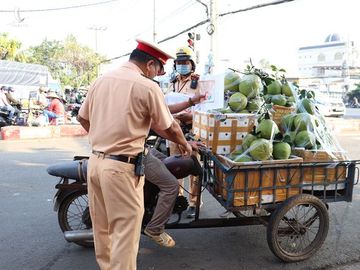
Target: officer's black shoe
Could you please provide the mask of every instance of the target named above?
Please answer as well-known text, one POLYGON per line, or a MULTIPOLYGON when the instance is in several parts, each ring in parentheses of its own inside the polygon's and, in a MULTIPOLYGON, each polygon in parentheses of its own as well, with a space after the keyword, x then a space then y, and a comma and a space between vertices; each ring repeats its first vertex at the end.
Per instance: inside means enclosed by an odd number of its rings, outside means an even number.
POLYGON ((189 207, 187 211, 187 218, 194 218, 195 216, 195 211, 196 211, 195 207, 189 207))

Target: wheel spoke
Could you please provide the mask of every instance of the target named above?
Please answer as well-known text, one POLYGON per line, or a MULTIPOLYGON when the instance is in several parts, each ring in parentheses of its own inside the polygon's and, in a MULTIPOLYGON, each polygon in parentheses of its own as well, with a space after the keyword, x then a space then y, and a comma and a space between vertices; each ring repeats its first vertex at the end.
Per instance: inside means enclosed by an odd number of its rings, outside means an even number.
POLYGON ((280 221, 278 227, 278 243, 285 251, 296 254, 300 254, 309 247, 316 237, 319 231, 320 227, 313 224, 320 218, 317 210, 313 205, 306 206, 301 204, 293 207, 288 211, 280 221), (303 229, 306 232, 302 232, 303 229))
POLYGON ((75 197, 68 205, 66 215, 66 219, 67 227, 71 230, 78 230, 85 229, 86 227, 82 220, 83 218, 83 214, 86 209, 88 206, 88 202, 87 195, 80 195, 82 196, 75 197))

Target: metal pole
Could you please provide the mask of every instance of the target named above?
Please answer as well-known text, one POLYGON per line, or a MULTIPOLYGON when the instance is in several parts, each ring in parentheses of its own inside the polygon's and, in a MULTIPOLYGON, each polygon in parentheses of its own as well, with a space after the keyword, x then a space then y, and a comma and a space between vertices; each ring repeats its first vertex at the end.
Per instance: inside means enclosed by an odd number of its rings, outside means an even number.
MULTIPOLYGON (((95 37, 95 53, 98 53, 98 31, 103 31, 107 30, 107 27, 106 26, 94 25, 89 28, 89 29, 94 31, 95 37)), ((99 68, 100 68, 98 64, 96 68, 97 75, 98 77, 99 72, 99 68)))
POLYGON ((156 40, 156 0, 153 0, 153 41, 155 44, 156 40))
POLYGON ((98 29, 96 28, 94 29, 95 37, 95 50, 96 54, 98 50, 98 46, 97 35, 98 29))
POLYGON ((210 74, 214 73, 214 67, 216 70, 217 64, 217 42, 218 26, 217 19, 218 15, 217 6, 217 0, 210 0, 210 23, 208 26, 207 31, 210 36, 210 56, 212 60, 213 67, 210 67, 209 72, 210 74))

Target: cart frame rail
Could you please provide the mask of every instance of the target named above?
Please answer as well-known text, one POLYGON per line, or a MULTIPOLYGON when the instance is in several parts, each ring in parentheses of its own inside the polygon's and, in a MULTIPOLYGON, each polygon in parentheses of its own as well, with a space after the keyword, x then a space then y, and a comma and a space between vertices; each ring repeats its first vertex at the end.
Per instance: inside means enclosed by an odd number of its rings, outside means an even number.
POLYGON ((338 202, 342 201, 351 202, 352 200, 354 186, 359 182, 359 168, 360 160, 356 160, 317 162, 308 162, 268 165, 254 164, 247 166, 238 166, 228 167, 221 162, 214 154, 209 151, 204 151, 202 156, 204 164, 204 169, 203 184, 206 188, 221 205, 229 211, 241 211, 251 209, 263 209, 271 211, 276 208, 278 204, 293 196, 290 191, 299 190, 294 193, 301 194, 310 194, 320 199, 326 204, 332 202, 338 202), (253 187, 249 184, 252 180, 250 174, 257 171, 259 186, 253 187), (237 194, 243 194, 244 205, 235 205, 234 200, 237 194), (255 204, 247 204, 250 194, 257 194, 259 201, 255 204), (238 174, 242 174, 243 179, 242 188, 235 188, 234 183, 240 179, 236 179, 238 174), (264 193, 272 194, 273 200, 270 202, 263 203, 264 193), (271 185, 263 186, 262 184, 266 180, 265 174, 269 179, 269 172, 273 177, 271 185), (280 200, 276 200, 278 190, 286 191, 285 197, 280 200), (282 174, 282 181, 281 185, 278 184, 279 174, 282 174), (218 178, 219 170, 222 174, 222 179, 218 178), (224 190, 226 194, 224 197, 224 190))

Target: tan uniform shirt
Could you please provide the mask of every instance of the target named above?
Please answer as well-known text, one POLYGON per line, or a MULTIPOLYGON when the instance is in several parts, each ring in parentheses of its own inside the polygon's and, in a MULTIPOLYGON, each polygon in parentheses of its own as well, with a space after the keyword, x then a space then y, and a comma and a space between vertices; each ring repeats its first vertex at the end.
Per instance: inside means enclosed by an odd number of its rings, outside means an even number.
MULTIPOLYGON (((192 97, 196 94, 198 94, 200 93, 199 82, 197 85, 196 89, 193 89, 189 86, 191 86, 191 75, 196 73, 191 73, 191 74, 184 78, 182 78, 179 74, 177 77, 177 81, 171 86, 172 91, 174 90, 175 93, 179 93, 192 97)), ((180 113, 191 113, 192 111, 191 106, 180 113)), ((180 102, 184 100, 179 101, 180 102)))
POLYGON ((194 95, 199 93, 200 89, 199 88, 199 82, 196 89, 193 89, 190 87, 191 83, 191 75, 195 73, 191 73, 190 75, 182 79, 181 76, 178 76, 174 86, 175 90, 175 92, 180 93, 191 96, 195 96, 194 95))
POLYGON ((104 152, 108 154, 134 156, 143 151, 144 143, 149 131, 151 124, 161 130, 166 130, 171 126, 173 119, 167 106, 164 101, 164 96, 159 86, 151 80, 143 76, 141 69, 131 62, 127 62, 118 69, 108 73, 97 79, 95 83, 90 88, 86 98, 79 111, 79 115, 90 122, 89 140, 93 150, 104 152))

